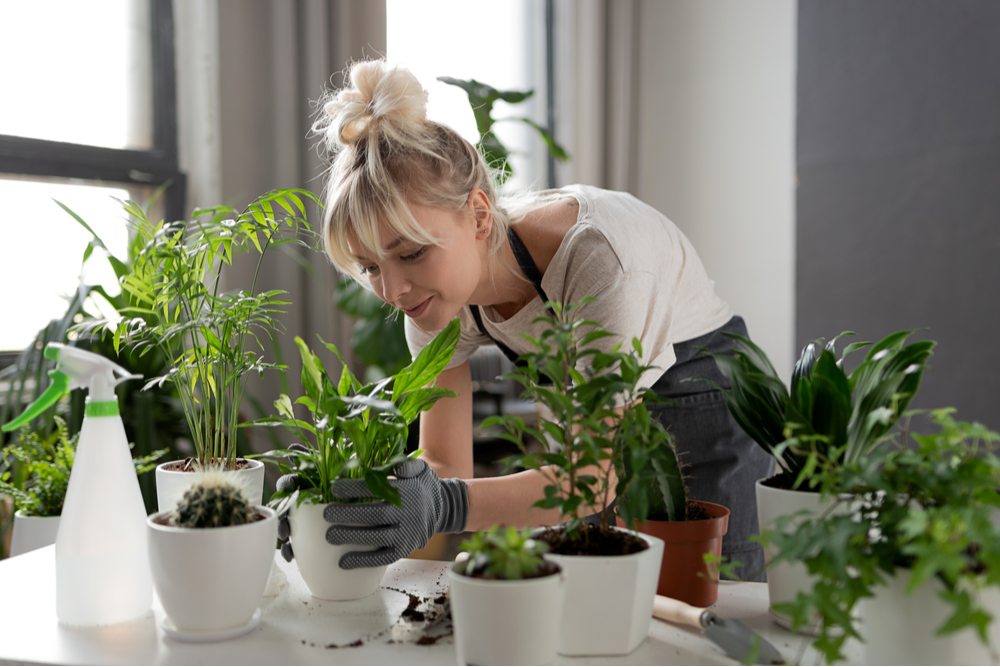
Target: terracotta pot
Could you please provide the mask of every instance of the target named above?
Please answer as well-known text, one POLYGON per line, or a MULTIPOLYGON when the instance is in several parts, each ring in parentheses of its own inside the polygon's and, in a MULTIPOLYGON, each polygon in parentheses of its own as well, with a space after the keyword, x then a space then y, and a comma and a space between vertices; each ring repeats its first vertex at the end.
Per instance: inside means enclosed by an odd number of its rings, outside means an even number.
MULTIPOLYGON (((710 570, 704 560, 704 554, 710 552, 717 557, 721 556, 722 540, 728 529, 729 509, 721 505, 702 501, 689 501, 705 509, 710 518, 705 520, 677 522, 661 521, 648 521, 637 526, 640 532, 658 538, 664 542, 657 594, 685 602, 696 607, 707 607, 715 603, 718 597, 718 573, 710 570)), ((618 517, 618 525, 625 527, 624 522, 618 517)))

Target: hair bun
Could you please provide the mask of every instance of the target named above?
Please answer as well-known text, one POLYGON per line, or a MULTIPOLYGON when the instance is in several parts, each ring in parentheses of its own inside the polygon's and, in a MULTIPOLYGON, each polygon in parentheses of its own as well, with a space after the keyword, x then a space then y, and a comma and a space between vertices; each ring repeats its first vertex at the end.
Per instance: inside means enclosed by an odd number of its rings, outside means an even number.
POLYGON ((427 93, 413 74, 404 68, 390 67, 382 60, 356 62, 350 67, 347 87, 321 101, 323 112, 314 129, 325 135, 326 142, 331 149, 364 141, 378 131, 393 139, 418 133, 425 126, 426 116, 427 93))

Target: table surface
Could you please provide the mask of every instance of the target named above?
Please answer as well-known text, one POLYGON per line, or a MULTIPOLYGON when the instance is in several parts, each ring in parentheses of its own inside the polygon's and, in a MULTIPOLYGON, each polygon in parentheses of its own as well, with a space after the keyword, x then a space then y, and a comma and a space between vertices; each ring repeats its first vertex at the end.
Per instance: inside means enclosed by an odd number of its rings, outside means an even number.
MULTIPOLYGON (((447 590, 446 562, 405 559, 389 567, 377 595, 351 602, 327 602, 312 597, 294 564, 275 559, 288 580, 277 595, 263 598, 261 626, 241 637, 213 643, 187 643, 168 637, 160 625, 165 613, 154 595, 153 611, 134 621, 100 628, 71 628, 59 625, 55 613, 55 547, 51 546, 0 562, 0 664, 22 663, 63 664, 457 664, 450 622, 428 629, 432 618, 442 610, 434 600, 447 590), (421 600, 416 609, 429 620, 419 621, 405 612, 413 594, 421 600)), ((696 630, 652 619, 648 639, 628 656, 585 659, 560 657, 557 664, 736 664, 696 630)), ((770 641, 790 663, 820 664, 807 638, 790 633, 773 623, 768 612, 766 584, 723 582, 714 610, 719 616, 739 619, 770 641)))

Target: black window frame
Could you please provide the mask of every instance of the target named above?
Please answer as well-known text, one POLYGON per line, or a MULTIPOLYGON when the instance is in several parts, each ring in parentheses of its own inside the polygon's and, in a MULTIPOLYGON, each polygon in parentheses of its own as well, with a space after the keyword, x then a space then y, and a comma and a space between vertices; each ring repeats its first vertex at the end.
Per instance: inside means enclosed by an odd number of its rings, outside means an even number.
MULTIPOLYGON (((167 220, 183 220, 186 203, 186 176, 178 169, 178 135, 173 1, 169 0, 149 0, 150 8, 153 139, 152 146, 149 150, 118 149, 0 134, 0 174, 79 179, 157 187, 167 185, 163 194, 164 215, 167 220)), ((0 369, 15 361, 19 351, 0 351, 0 369)))

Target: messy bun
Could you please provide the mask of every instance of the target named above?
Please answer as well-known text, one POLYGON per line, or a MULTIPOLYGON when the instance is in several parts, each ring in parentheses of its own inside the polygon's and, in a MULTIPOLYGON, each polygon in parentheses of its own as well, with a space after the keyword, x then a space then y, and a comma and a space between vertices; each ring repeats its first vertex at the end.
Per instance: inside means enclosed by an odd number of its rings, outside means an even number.
POLYGON ((398 237, 420 244, 440 244, 439 240, 428 234, 412 216, 408 203, 457 211, 465 205, 472 190, 478 188, 485 192, 492 208, 493 223, 488 242, 491 257, 503 246, 509 221, 506 213, 498 204, 493 173, 475 147, 449 127, 426 119, 427 94, 415 76, 405 68, 388 66, 383 60, 355 62, 349 69, 345 88, 327 93, 320 101, 318 117, 313 126, 332 158, 326 179, 323 236, 328 255, 339 269, 366 284, 347 244, 351 234, 370 252, 380 258, 385 254, 379 242, 381 225, 386 225, 398 237))

